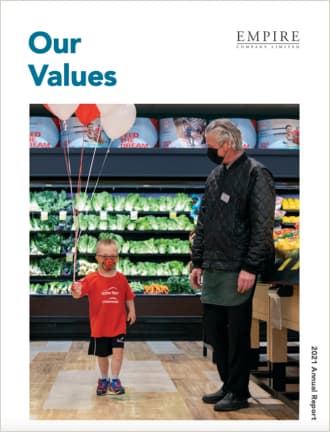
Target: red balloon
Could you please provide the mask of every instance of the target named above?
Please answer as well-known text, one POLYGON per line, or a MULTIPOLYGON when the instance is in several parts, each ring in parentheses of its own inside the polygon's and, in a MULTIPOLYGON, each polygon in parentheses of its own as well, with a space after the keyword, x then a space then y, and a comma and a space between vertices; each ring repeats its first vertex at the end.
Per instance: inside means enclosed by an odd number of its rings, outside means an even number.
POLYGON ((97 104, 80 104, 76 110, 76 112, 75 110, 76 115, 82 124, 86 126, 87 125, 94 120, 99 117, 100 117, 100 112, 96 105, 97 104))

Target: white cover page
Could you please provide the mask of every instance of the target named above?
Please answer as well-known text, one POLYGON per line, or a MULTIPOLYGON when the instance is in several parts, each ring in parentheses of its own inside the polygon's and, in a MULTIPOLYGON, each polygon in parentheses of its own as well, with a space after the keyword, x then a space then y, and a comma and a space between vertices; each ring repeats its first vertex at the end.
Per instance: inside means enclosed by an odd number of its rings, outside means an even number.
POLYGON ((329 198, 329 1, 303 1, 1 1, 1 424, 2 431, 128 431, 132 430, 235 431, 323 431, 329 430, 329 198), (298 420, 246 421, 131 421, 94 421, 82 420, 42 421, 30 418, 29 405, 29 105, 46 103, 200 104, 300 104, 300 191, 301 213, 300 328, 300 403, 298 420), (75 85, 65 71, 99 71, 99 86, 92 80, 81 86, 75 85), (313 346, 317 351, 316 383, 318 396, 314 414, 311 405, 313 394, 312 388, 313 346), (115 85, 106 85, 106 71, 115 71, 115 85), (66 52, 56 53, 56 43, 68 42, 66 52), (54 71, 59 80, 54 83, 54 71))

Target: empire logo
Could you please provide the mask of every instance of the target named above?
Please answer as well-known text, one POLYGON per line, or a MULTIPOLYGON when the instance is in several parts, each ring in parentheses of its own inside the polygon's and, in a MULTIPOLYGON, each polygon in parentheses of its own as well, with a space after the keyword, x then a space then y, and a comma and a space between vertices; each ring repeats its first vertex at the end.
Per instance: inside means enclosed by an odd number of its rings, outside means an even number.
POLYGON ((236 30, 236 48, 245 49, 271 48, 282 49, 295 48, 293 49, 299 48, 300 44, 300 38, 299 31, 295 30, 287 31, 279 30, 271 31, 259 30, 255 31, 245 30, 236 30))

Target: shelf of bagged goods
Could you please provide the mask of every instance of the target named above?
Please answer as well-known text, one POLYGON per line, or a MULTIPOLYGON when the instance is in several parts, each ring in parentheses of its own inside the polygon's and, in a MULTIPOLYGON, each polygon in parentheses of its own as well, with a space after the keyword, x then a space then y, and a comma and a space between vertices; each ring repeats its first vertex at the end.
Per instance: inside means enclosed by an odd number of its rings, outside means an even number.
MULTIPOLYGON (((207 158, 205 149, 170 149, 154 148, 152 149, 111 149, 104 166, 102 177, 119 178, 137 178, 143 179, 160 178, 191 179, 197 178, 204 179, 214 166, 207 158)), ((299 118, 299 104, 136 104, 137 117, 152 117, 158 119, 169 117, 197 117, 209 120, 216 118, 248 118, 257 120, 274 118, 295 119, 299 118)), ((251 149, 246 152, 258 160, 271 170, 275 178, 299 178, 299 150, 271 150, 251 149)), ((48 178, 67 177, 63 149, 57 148, 53 149, 30 149, 30 177, 48 178)), ((98 177, 104 160, 105 149, 97 149, 91 173, 92 178, 98 177)), ((72 177, 77 177, 80 160, 80 149, 70 149, 70 155, 71 171, 72 177)), ((30 109, 30 116, 51 116, 50 112, 41 104, 31 104, 30 109)), ((92 159, 93 149, 84 149, 83 176, 87 176, 92 159)))

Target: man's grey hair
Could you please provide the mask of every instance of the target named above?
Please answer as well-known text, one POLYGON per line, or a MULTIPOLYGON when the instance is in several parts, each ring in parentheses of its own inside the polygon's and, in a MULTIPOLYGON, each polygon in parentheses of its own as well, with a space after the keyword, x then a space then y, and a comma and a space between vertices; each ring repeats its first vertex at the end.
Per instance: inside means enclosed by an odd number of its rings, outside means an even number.
POLYGON ((241 132, 230 120, 226 119, 215 119, 208 124, 205 131, 205 135, 212 134, 217 142, 220 144, 224 143, 226 141, 230 141, 232 145, 234 151, 240 151, 243 149, 242 140, 242 136, 241 132))

